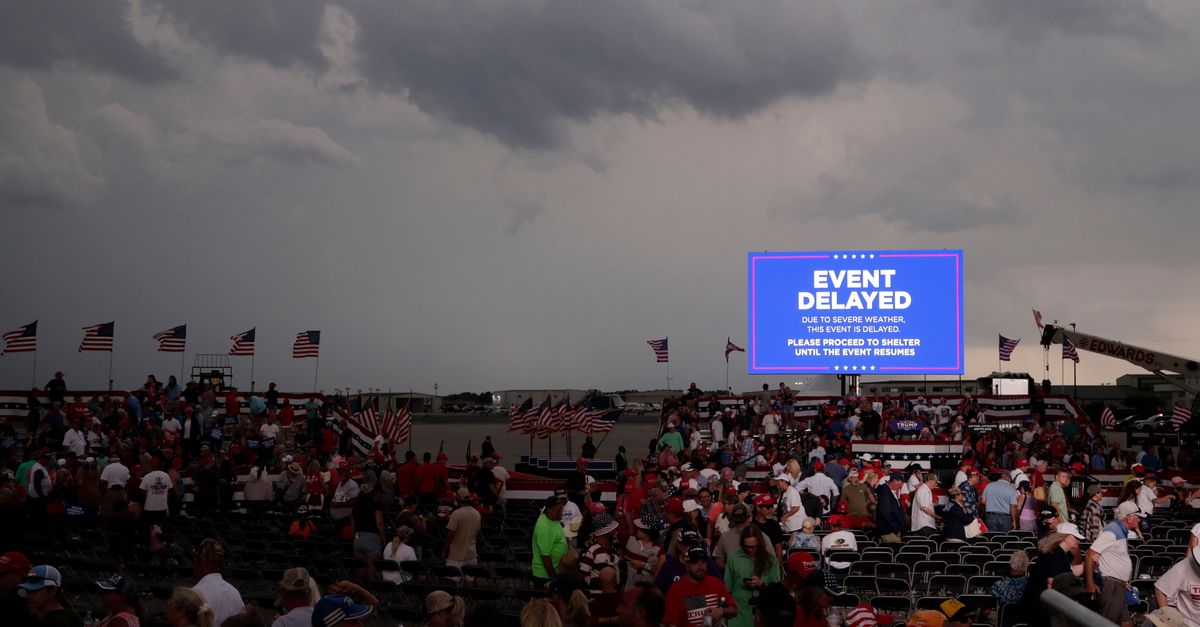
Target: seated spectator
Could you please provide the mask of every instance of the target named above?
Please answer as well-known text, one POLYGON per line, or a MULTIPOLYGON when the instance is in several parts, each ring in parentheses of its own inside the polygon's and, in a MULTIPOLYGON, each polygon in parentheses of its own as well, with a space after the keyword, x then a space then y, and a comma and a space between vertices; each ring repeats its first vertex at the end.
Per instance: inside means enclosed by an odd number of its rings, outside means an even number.
POLYGON ((212 609, 192 588, 176 587, 164 607, 164 616, 171 627, 214 627, 212 609))
POLYGON ((312 620, 314 605, 321 597, 319 589, 315 581, 304 568, 297 567, 286 570, 277 586, 277 593, 275 604, 282 613, 272 622, 271 627, 307 627, 312 624, 312 620))
POLYGON ((593 589, 589 594, 590 625, 611 625, 617 623, 617 611, 622 599, 622 595, 619 585, 618 571, 615 566, 606 566, 600 569, 596 579, 598 591, 593 589))
POLYGON ((994 583, 990 589, 990 593, 996 598, 998 602, 1004 604, 1019 603, 1024 594, 1026 585, 1029 579, 1028 572, 1030 561, 1024 550, 1015 550, 1009 559, 1010 569, 1010 575, 994 583))
MULTIPOLYGON (((381 558, 399 563, 403 561, 417 561, 418 558, 414 549, 408 543, 414 531, 409 527, 403 525, 396 528, 393 534, 393 539, 383 548, 381 558)), ((380 571, 381 579, 398 584, 409 580, 409 575, 402 570, 396 571, 387 570, 380 571)))
POLYGON ((62 589, 62 576, 55 567, 48 565, 39 565, 32 568, 17 587, 22 591, 28 605, 29 614, 42 625, 57 625, 78 626, 83 623, 77 613, 65 607, 62 589))
POLYGON ((805 585, 797 594, 798 615, 794 624, 801 627, 824 627, 829 624, 829 610, 834 597, 844 594, 845 590, 831 572, 817 569, 805 578, 805 585))
POLYGON ((461 597, 452 595, 445 591, 438 590, 427 594, 425 601, 426 618, 428 627, 458 627, 462 625, 465 614, 465 603, 461 597))

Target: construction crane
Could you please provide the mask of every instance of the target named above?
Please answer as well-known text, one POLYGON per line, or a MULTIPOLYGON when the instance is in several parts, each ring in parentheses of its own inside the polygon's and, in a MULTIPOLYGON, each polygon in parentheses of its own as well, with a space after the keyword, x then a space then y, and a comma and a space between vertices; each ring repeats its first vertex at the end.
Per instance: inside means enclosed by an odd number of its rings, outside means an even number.
POLYGON ((1042 324, 1039 315, 1035 312, 1035 320, 1042 329, 1041 345, 1047 349, 1053 344, 1062 344, 1065 337, 1076 349, 1124 360, 1152 372, 1168 383, 1192 395, 1191 418, 1179 431, 1198 431, 1200 426, 1200 360, 1177 356, 1151 349, 1144 348, 1062 327, 1055 324, 1042 324))

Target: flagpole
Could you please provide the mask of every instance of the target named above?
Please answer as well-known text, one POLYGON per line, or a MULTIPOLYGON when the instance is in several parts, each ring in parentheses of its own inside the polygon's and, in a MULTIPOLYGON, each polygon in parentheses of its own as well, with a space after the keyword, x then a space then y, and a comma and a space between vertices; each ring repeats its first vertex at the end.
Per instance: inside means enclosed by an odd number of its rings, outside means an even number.
POLYGON ((37 366, 37 351, 35 348, 33 359, 33 369, 32 373, 33 381, 32 385, 36 388, 37 378, 36 372, 37 366))
POLYGON ((184 383, 184 372, 185 366, 186 350, 181 351, 181 358, 180 375, 179 382, 180 390, 182 390, 184 383))
POLYGON ((250 380, 250 390, 253 394, 255 382, 254 377, 254 371, 255 355, 252 353, 250 380))
POLYGON ((113 355, 114 351, 110 347, 109 353, 110 353, 108 369, 108 390, 110 393, 113 389, 112 367, 113 361, 113 355))
POLYGON ((727 394, 730 390, 729 383, 729 366, 728 355, 726 355, 726 361, 725 384, 725 390, 727 394))
MULTIPOLYGON (((1076 359, 1073 359, 1073 395, 1077 404, 1079 401, 1078 395, 1077 380, 1077 368, 1078 364, 1077 353, 1076 355, 1076 359)), ((1073 333, 1076 329, 1076 323, 1072 322, 1071 324, 1073 333)))
MULTIPOLYGON (((314 370, 314 375, 313 392, 316 393, 317 389, 318 376, 319 370, 319 353, 316 358, 314 370)), ((391 392, 389 388, 389 401, 390 403, 391 392)))

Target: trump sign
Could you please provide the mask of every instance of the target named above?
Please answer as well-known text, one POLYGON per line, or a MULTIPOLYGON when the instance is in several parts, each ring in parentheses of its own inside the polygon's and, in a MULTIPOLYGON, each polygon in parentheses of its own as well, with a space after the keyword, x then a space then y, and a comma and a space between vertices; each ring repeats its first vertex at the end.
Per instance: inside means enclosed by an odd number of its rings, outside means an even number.
POLYGON ((752 374, 963 374, 963 251, 898 250, 894 251, 837 251, 748 253, 748 311, 749 321, 748 372, 752 374))

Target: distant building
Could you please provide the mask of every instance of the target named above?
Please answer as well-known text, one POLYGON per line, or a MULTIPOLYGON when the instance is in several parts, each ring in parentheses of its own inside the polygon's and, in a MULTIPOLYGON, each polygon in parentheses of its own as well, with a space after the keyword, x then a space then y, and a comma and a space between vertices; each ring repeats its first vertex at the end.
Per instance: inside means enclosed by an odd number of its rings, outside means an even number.
POLYGON ((552 403, 560 402, 564 394, 569 396, 571 402, 576 402, 583 399, 587 394, 588 390, 574 389, 520 389, 493 391, 491 405, 495 407, 519 405, 532 396, 535 404, 540 403, 548 396, 552 398, 552 403))

